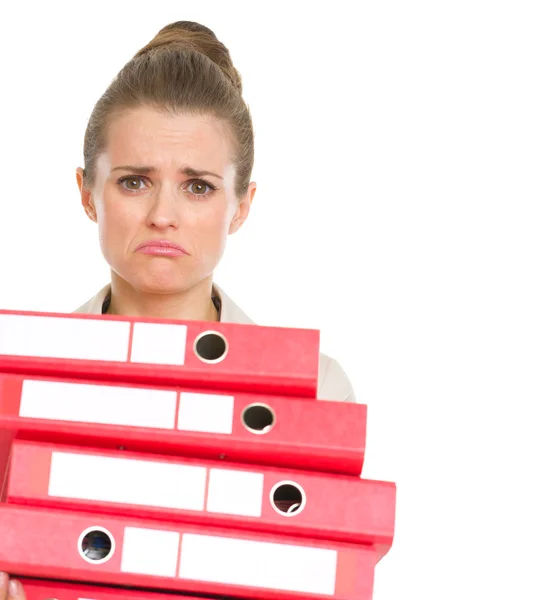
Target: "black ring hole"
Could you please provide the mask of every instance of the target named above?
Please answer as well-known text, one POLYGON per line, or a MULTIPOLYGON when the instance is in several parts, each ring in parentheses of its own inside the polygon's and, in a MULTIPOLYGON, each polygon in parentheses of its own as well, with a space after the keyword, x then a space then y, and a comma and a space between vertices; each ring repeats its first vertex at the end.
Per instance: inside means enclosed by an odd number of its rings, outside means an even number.
POLYGON ((290 484, 281 484, 276 488, 272 497, 272 502, 277 510, 285 514, 293 514, 301 508, 303 504, 303 495, 300 489, 296 485, 290 484))
POLYGON ((89 560, 94 560, 96 561, 105 559, 110 554, 112 546, 112 541, 108 534, 99 530, 94 530, 88 532, 81 541, 81 550, 83 555, 89 560))
POLYGON ((272 411, 269 407, 261 405, 255 405, 247 408, 244 412, 242 418, 244 424, 249 430, 260 433, 266 433, 271 429, 274 424, 274 415, 272 411))
POLYGON ((195 347, 195 352, 198 357, 204 361, 213 362, 217 361, 224 357, 227 350, 227 344, 226 340, 223 336, 216 333, 209 332, 200 336, 196 342, 195 347))

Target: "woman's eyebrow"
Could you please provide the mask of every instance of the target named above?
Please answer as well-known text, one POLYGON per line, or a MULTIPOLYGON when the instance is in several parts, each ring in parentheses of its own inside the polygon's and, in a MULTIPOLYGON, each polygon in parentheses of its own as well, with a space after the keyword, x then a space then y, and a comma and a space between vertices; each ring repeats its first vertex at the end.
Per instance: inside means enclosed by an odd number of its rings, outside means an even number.
MULTIPOLYGON (((201 170, 197 170, 191 167, 187 166, 178 169, 178 172, 191 177, 200 177, 209 175, 223 180, 223 177, 209 171, 201 170)), ((111 172, 119 170, 125 170, 142 174, 148 174, 156 171, 155 167, 124 165, 126 166, 119 166, 114 168, 111 172)))

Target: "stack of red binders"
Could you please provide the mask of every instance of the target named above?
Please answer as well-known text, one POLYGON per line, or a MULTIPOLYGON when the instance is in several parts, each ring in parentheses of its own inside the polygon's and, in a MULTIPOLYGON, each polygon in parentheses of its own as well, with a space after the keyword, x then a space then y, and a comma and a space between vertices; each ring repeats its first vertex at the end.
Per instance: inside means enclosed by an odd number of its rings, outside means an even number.
POLYGON ((238 324, 0 310, 0 480, 3 484, 0 507, 0 570, 22 580, 28 600, 119 600, 160 600, 222 597, 269 600, 305 599, 366 600, 372 599, 375 565, 390 549, 394 536, 396 484, 361 478, 366 436, 366 405, 318 399, 319 331, 238 324))

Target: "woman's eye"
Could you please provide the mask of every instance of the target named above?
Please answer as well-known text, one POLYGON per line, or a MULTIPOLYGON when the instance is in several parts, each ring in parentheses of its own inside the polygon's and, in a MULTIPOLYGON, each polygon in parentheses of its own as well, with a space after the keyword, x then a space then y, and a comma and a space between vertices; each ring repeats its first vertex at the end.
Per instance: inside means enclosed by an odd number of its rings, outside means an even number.
POLYGON ((138 191, 141 189, 142 179, 141 177, 133 176, 128 176, 120 179, 119 181, 123 186, 126 189, 130 191, 138 191))
MULTIPOLYGON (((202 196, 202 197, 210 195, 210 194, 217 189, 211 184, 203 180, 195 180, 190 182, 187 188, 188 192, 193 196, 202 196)), ((117 181, 126 190, 132 192, 141 191, 144 187, 144 178, 139 176, 124 176, 117 181)))
POLYGON ((188 187, 188 191, 194 195, 208 195, 204 191, 205 188, 208 188, 209 191, 215 189, 209 184, 203 181, 195 181, 190 183, 188 187))

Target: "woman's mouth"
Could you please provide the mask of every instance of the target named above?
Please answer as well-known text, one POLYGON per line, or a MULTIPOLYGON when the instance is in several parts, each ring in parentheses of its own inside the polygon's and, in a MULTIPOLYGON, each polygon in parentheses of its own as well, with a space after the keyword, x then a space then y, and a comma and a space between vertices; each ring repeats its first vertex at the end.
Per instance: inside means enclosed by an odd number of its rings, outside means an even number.
POLYGON ((149 240, 142 243, 136 248, 136 252, 139 252, 147 254, 163 256, 175 256, 188 255, 187 251, 179 245, 173 242, 166 240, 149 240))

